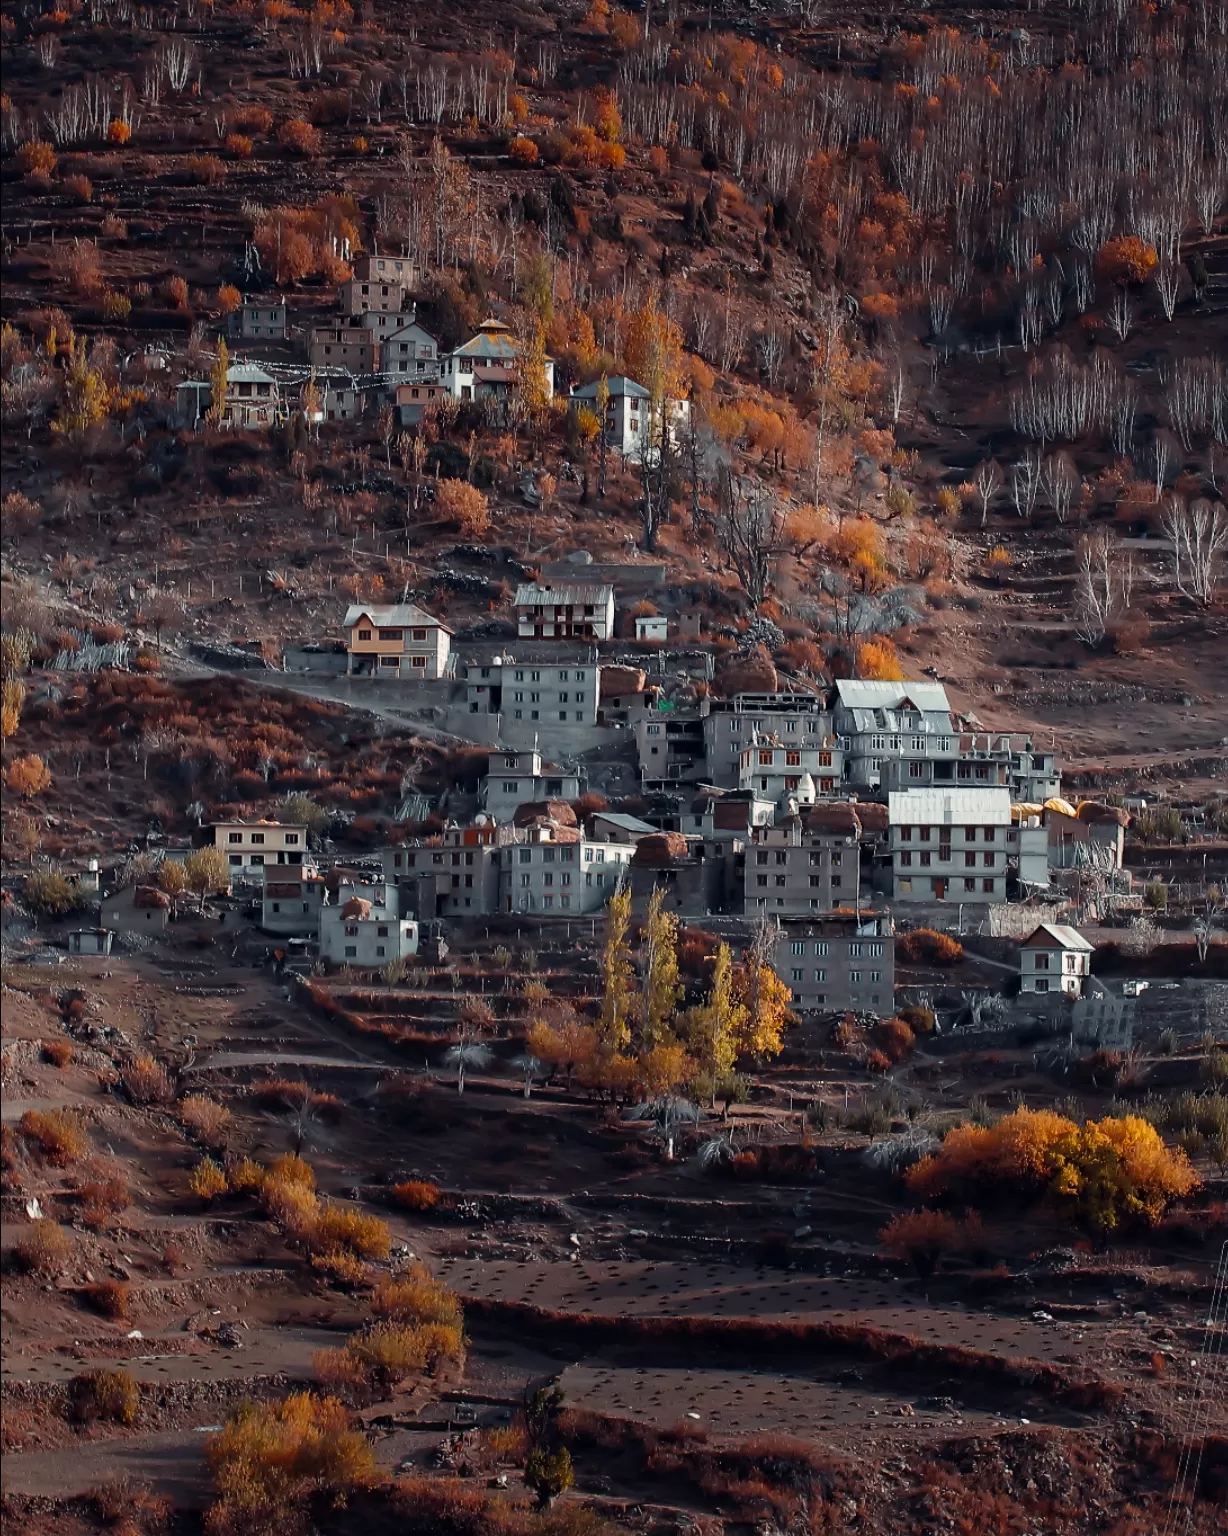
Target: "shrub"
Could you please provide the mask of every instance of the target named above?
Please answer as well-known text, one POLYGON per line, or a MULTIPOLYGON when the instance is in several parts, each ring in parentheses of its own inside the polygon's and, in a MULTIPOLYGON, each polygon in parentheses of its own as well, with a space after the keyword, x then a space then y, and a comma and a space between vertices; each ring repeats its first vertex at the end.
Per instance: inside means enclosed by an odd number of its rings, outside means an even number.
POLYGON ((233 121, 236 128, 249 133, 267 134, 272 127, 273 117, 266 107, 258 105, 249 105, 241 108, 235 113, 233 121))
POLYGON ((222 182, 226 175, 226 166, 220 158, 211 154, 188 156, 184 162, 184 171, 190 181, 198 185, 215 186, 222 182))
POLYGON ((1128 236, 1106 242, 1099 252, 1099 265, 1110 281, 1119 284, 1140 284, 1146 281, 1158 264, 1158 255, 1155 248, 1136 236, 1128 236))
POLYGON ((407 1209, 422 1212, 434 1209, 438 1202, 440 1192, 437 1186, 430 1181, 409 1180, 393 1186, 392 1197, 395 1204, 407 1209))
POLYGON ((116 322, 127 320, 130 316, 132 307, 130 299, 124 294, 109 289, 104 295, 102 305, 104 318, 109 321, 116 322))
POLYGON ((318 156, 322 150, 322 136, 319 130, 306 121, 297 118, 289 120, 282 124, 277 133, 277 138, 282 147, 306 156, 318 156))
POLYGON ((61 1069, 66 1067, 73 1061, 74 1049, 70 1042, 57 1040, 43 1043, 41 1053, 43 1060, 61 1069))
POLYGON ((189 292, 186 280, 180 276, 174 275, 167 279, 162 288, 167 301, 177 309, 183 309, 187 304, 189 292))
POLYGON ((898 1017, 892 1017, 882 1021, 874 1027, 873 1038, 876 1050, 881 1053, 891 1065, 903 1060, 914 1049, 915 1039, 913 1031, 903 1019, 898 1017))
POLYGON ((197 1165, 189 1179, 189 1190, 197 1198, 208 1203, 226 1194, 230 1188, 226 1173, 213 1159, 205 1157, 197 1165))
POLYGON ((220 1516, 234 1515, 249 1529, 267 1529, 273 1521, 282 1521, 293 1505, 314 1491, 326 1491, 338 1499, 350 1490, 371 1486, 379 1479, 371 1450, 363 1436, 349 1429, 347 1413, 337 1400, 298 1392, 275 1404, 242 1403, 227 1421, 222 1431, 208 1440, 205 1452, 221 1499, 220 1516))
POLYGON ((1168 903, 1168 886, 1161 880, 1153 880, 1146 883, 1144 890, 1144 898, 1148 905, 1156 910, 1164 910, 1168 903))
POLYGON ((122 119, 115 119, 110 122, 107 133, 108 142, 118 146, 123 146, 131 139, 131 125, 122 119))
POLYGON ((903 680, 904 675, 893 643, 885 636, 861 643, 857 648, 856 671, 858 676, 871 680, 903 680))
POLYGON ((918 1006, 900 1008, 898 1016, 908 1025, 915 1035, 925 1035, 933 1033, 936 1027, 936 1016, 932 1010, 918 1006))
POLYGON ((986 558, 986 565, 993 574, 1003 574, 1013 566, 1013 558, 1010 553, 1004 546, 994 546, 989 552, 986 558))
POLYGON ((923 1211, 895 1216, 879 1234, 885 1248, 894 1257, 911 1263, 921 1275, 933 1274, 942 1255, 955 1252, 965 1246, 968 1234, 966 1224, 952 1215, 936 1211, 923 1211))
POLYGON ((1110 1117, 1080 1125, 1053 1111, 1020 1108, 990 1127, 962 1126, 949 1131, 939 1151, 916 1164, 905 1177, 911 1189, 924 1196, 989 1199, 1012 1193, 1026 1200, 1048 1195, 1058 1206, 1099 1231, 1110 1231, 1128 1222, 1154 1223, 1162 1216, 1169 1199, 1189 1194, 1199 1183, 1184 1152, 1167 1148, 1154 1127, 1140 1116, 1110 1117))
POLYGON ((574 1485, 574 1474, 570 1454, 565 1446, 553 1452, 539 1446, 532 1451, 527 1459, 523 1476, 525 1484, 536 1496, 538 1507, 543 1509, 574 1485))
POLYGON ((63 184, 65 191, 80 204, 87 204, 92 201, 93 185, 88 176, 80 173, 75 173, 64 177, 63 184))
POLYGON ((253 1195, 260 1192, 265 1176, 264 1170, 259 1163, 249 1157, 245 1156, 231 1164, 227 1170, 227 1176, 230 1189, 236 1194, 253 1195))
POLYGON ((46 1160, 58 1167, 67 1166, 85 1156, 89 1148, 88 1134, 80 1116, 71 1111, 53 1110, 43 1112, 30 1110, 24 1113, 19 1122, 19 1128, 27 1141, 36 1145, 46 1160))
POLYGON ((8 788, 25 799, 31 799, 43 793, 51 786, 52 776, 42 758, 35 753, 13 759, 6 770, 5 781, 8 788))
POLYGON ((327 1202, 321 1207, 309 1240, 312 1249, 327 1251, 337 1248, 347 1249, 364 1258, 373 1259, 387 1258, 391 1247, 391 1237, 387 1224, 378 1218, 353 1208, 327 1202))
POLYGON ((456 1295, 433 1276, 422 1264, 414 1263, 406 1272, 383 1280, 372 1299, 372 1312, 377 1317, 407 1323, 419 1324, 428 1323, 459 1330, 462 1323, 461 1307, 456 1295))
POLYGON ((307 1161, 295 1154, 288 1153, 279 1157, 271 1164, 265 1181, 272 1184, 293 1185, 300 1186, 308 1190, 314 1190, 316 1183, 314 1171, 307 1161))
POLYGON ((120 1368, 111 1370, 99 1369, 86 1372, 71 1379, 69 1387, 70 1415, 80 1423, 101 1419, 129 1426, 136 1422, 140 1405, 140 1390, 137 1382, 127 1370, 120 1368))
POLYGON ((179 1117, 182 1125, 193 1137, 207 1146, 215 1148, 224 1146, 232 1117, 228 1109, 204 1095, 188 1095, 179 1106, 179 1117))
POLYGON ((113 1279, 91 1283, 83 1288, 81 1293, 90 1306, 102 1316, 113 1319, 121 1319, 127 1317, 130 1289, 126 1283, 113 1279))
POLYGON ((310 1086, 303 1080, 267 1079, 254 1084, 253 1095, 262 1107, 283 1112, 297 1110, 311 1098, 310 1086))
POLYGON ((32 180, 45 182, 50 180, 58 162, 56 154, 51 145, 39 140, 30 140, 20 147, 16 156, 17 165, 32 180))
POLYGON ((29 911, 39 917, 59 918, 78 911, 84 906, 84 898, 79 888, 62 875, 46 871, 39 871, 28 876, 22 884, 22 901, 29 911))
POLYGON ((487 532, 490 522, 487 498, 480 490, 464 481, 457 479, 443 479, 438 484, 436 496, 436 507, 444 518, 460 527, 463 533, 470 537, 481 537, 487 532))
POLYGON ((67 1232, 57 1223, 48 1219, 40 1219, 32 1224, 18 1239, 14 1250, 18 1264, 29 1273, 45 1276, 58 1272, 67 1262, 72 1251, 72 1244, 67 1232))
POLYGON ((239 289, 233 285, 224 283, 220 286, 218 294, 218 304, 219 312, 224 316, 228 316, 238 310, 242 303, 242 295, 239 289))
POLYGON ((143 1054, 132 1059, 121 1071, 121 1082, 134 1103, 145 1105, 166 1102, 174 1096, 174 1089, 168 1072, 164 1065, 151 1056, 143 1054))
POLYGON ((510 159, 517 164, 528 165, 536 164, 540 157, 537 143, 521 134, 511 139, 508 145, 508 154, 510 159))
POLYGON ((342 1248, 331 1248, 322 1253, 313 1255, 310 1261, 312 1269, 321 1274, 334 1283, 351 1288, 366 1287, 373 1283, 373 1276, 368 1266, 352 1253, 342 1248))
POLYGON ((962 945, 950 936, 931 929, 921 928, 905 934, 897 939, 896 948, 897 958, 911 964, 927 964, 937 966, 951 966, 963 958, 962 945))
POLYGON ((249 158, 253 152, 253 142, 251 138, 245 135, 237 133, 230 133, 223 143, 226 150, 238 158, 249 158))

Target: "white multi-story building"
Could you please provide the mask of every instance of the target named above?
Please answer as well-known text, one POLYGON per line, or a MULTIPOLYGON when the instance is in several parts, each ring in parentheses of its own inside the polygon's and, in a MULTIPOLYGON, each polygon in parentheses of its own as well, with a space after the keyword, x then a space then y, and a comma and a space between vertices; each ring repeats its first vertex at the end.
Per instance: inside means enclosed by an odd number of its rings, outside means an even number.
MULTIPOLYGON (((482 324, 477 334, 454 351, 440 358, 440 380, 455 399, 466 401, 487 397, 507 400, 518 385, 521 350, 509 327, 496 319, 488 318, 482 324)), ((554 360, 547 355, 543 361, 546 396, 552 399, 554 388, 554 360)))
MULTIPOLYGON (((642 460, 654 426, 650 391, 638 382, 625 376, 617 375, 607 379, 608 396, 605 427, 607 444, 629 462, 636 463, 642 460)), ((690 402, 684 398, 669 401, 671 442, 677 443, 689 420, 690 402)), ((598 413, 599 382, 594 382, 573 389, 571 399, 598 413)), ((655 422, 656 434, 659 440, 660 419, 658 415, 655 422)))
POLYGON ((540 724, 543 730, 554 724, 591 725, 597 721, 599 688, 599 667, 594 663, 519 662, 509 658, 467 665, 465 671, 467 703, 470 714, 502 713, 507 719, 540 724))
POLYGON ((1005 902, 1008 867, 1008 837, 1012 824, 1010 795, 1006 787, 958 790, 935 789, 892 792, 888 799, 889 849, 892 861, 893 895, 895 902, 987 904, 1005 902))
POLYGON ((845 781, 852 785, 879 787, 884 762, 891 758, 922 760, 933 758, 954 759, 958 752, 958 733, 944 686, 939 683, 842 679, 836 682, 835 729, 844 747, 845 781))
POLYGON ((786 750, 821 748, 831 756, 830 764, 822 759, 817 765, 816 792, 825 794, 838 788, 843 775, 843 754, 835 736, 832 717, 820 696, 784 693, 741 693, 727 700, 713 700, 702 720, 704 748, 704 775, 709 783, 728 788, 739 785, 742 753, 757 735, 772 737, 786 750), (823 780, 834 776, 837 783, 824 787, 823 780))
POLYGON ((357 968, 379 968, 391 961, 403 959, 417 952, 419 941, 418 923, 399 916, 399 896, 396 887, 385 882, 342 883, 335 902, 324 906, 320 911, 319 946, 321 959, 334 964, 348 964, 357 968))
POLYGON ((834 796, 840 783, 840 753, 833 745, 810 745, 801 740, 796 744, 784 745, 774 736, 755 733, 739 757, 738 784, 739 789, 753 789, 762 797, 782 802, 791 797, 810 804, 819 795, 834 796))
POLYGON ((577 829, 542 822, 514 832, 516 841, 500 849, 500 909, 507 913, 522 912, 549 915, 571 915, 594 912, 603 907, 617 886, 620 875, 625 876, 638 844, 601 842, 584 837, 577 829))
POLYGON ((613 586, 606 584, 583 584, 551 585, 527 582, 518 587, 514 600, 519 639, 561 639, 602 642, 613 637, 615 604, 613 586))
POLYGON ((481 779, 480 798, 482 809, 499 822, 510 821, 520 805, 550 800, 575 801, 581 793, 578 773, 544 765, 542 755, 538 750, 516 751, 502 750, 490 753, 487 774, 481 779))

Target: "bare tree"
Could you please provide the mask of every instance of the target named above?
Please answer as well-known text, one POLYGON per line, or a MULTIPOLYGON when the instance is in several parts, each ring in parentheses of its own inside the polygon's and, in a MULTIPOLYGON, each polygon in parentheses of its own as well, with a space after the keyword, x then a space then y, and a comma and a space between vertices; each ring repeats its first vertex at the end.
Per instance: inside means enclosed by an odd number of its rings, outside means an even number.
POLYGON ((1216 570, 1228 542, 1228 516, 1222 503, 1200 498, 1189 505, 1178 495, 1171 495, 1162 517, 1162 526, 1173 547, 1175 578, 1177 589, 1205 607, 1210 606, 1215 586, 1216 570))
POLYGON ((1042 478, 1045 492, 1060 524, 1066 524, 1074 498, 1081 484, 1080 477, 1070 454, 1063 451, 1049 456, 1042 469, 1042 478))
POLYGON ((1124 342, 1130 333, 1133 323, 1133 315, 1128 292, 1124 286, 1119 286, 1115 290, 1108 317, 1110 327, 1120 342, 1124 342))
POLYGON ((758 335, 757 348, 761 365, 769 387, 774 390, 785 350, 785 339, 775 327, 770 327, 758 335))
POLYGON ((1029 449, 1021 459, 1011 466, 1011 495, 1017 514, 1021 517, 1030 518, 1034 511, 1040 487, 1041 475, 1041 462, 1039 452, 1029 449))
POLYGON ((989 508, 1003 485, 1003 473, 996 460, 990 459, 983 462, 976 471, 973 482, 981 505, 981 528, 985 527, 989 508))
POLYGON ((1120 551, 1112 537, 1105 532, 1098 532, 1083 539, 1078 549, 1075 597, 1074 625, 1076 637, 1095 648, 1104 641, 1111 617, 1122 606, 1119 576, 1120 551))
POLYGON ((740 476, 723 466, 718 476, 718 536, 727 559, 737 575, 752 606, 757 608, 765 599, 772 562, 782 547, 782 522, 773 499, 764 486, 752 476, 740 476))

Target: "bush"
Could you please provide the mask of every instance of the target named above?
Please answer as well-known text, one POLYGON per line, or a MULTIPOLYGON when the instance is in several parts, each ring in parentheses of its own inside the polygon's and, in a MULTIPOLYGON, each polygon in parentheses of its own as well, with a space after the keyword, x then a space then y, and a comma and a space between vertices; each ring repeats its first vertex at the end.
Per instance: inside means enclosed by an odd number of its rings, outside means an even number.
POLYGON ((234 1193, 242 1195, 252 1195, 260 1193, 266 1173, 259 1163, 247 1156, 243 1156, 230 1165, 227 1171, 229 1187, 234 1193))
POLYGON ((915 1037, 913 1031, 903 1019, 898 1017, 891 1017, 880 1022, 874 1028, 872 1034, 876 1051, 881 1052, 889 1064, 895 1064, 901 1061, 911 1052, 915 1045, 915 1037))
POLYGON ((29 1273, 44 1276, 56 1273, 64 1267, 72 1251, 71 1239, 61 1226, 49 1219, 42 1219, 33 1223, 18 1239, 14 1250, 18 1265, 29 1273))
POLYGON ((184 162, 184 171, 190 181, 198 185, 215 186, 222 182, 226 175, 226 166, 220 158, 211 154, 188 156, 184 162))
POLYGON ((41 1053, 43 1060, 61 1069, 67 1067, 73 1061, 74 1049, 70 1041, 56 1041, 43 1042, 41 1053))
POLYGON ((282 147, 306 156, 318 156, 322 150, 322 136, 318 129, 302 119, 290 119, 279 128, 277 138, 282 147))
POLYGON ((113 1319, 121 1319, 127 1317, 130 1289, 126 1283, 113 1279, 103 1281, 91 1283, 83 1288, 81 1293, 90 1306, 102 1316, 113 1319))
POLYGON ((489 528, 490 522, 487 498, 480 490, 461 479, 443 479, 438 484, 436 495, 436 508, 445 519, 457 525, 466 536, 477 538, 483 536, 489 528))
POLYGON ((195 1139, 212 1148, 224 1146, 232 1117, 228 1109, 203 1095, 188 1095, 179 1106, 179 1115, 182 1125, 195 1139))
POLYGON ((80 173, 75 173, 64 177, 63 184, 65 191, 79 203, 84 205, 92 201, 93 185, 89 177, 80 173))
MULTIPOLYGON (((965 1247, 969 1236, 968 1224, 946 1213, 935 1211, 923 1211, 895 1216, 880 1233, 879 1237, 887 1251, 894 1257, 911 1263, 920 1275, 933 1274, 942 1255, 953 1253, 965 1247)), ((979 1230, 979 1222, 972 1225, 979 1230)))
POLYGON ((898 1015, 909 1027, 915 1035, 925 1035, 932 1034, 936 1027, 936 1016, 932 1010, 917 1006, 912 1006, 899 1009, 898 1015))
POLYGON ((142 1054, 132 1059, 121 1071, 121 1080, 126 1091, 134 1103, 145 1105, 168 1102, 174 1095, 174 1088, 166 1068, 152 1056, 142 1054))
POLYGON ((92 1230, 103 1230, 109 1225, 113 1216, 127 1207, 131 1202, 130 1188, 121 1170, 108 1171, 105 1165, 77 1187, 76 1194, 81 1204, 84 1223, 92 1230))
POLYGON ((50 144, 39 140, 30 140, 23 144, 17 152, 16 159, 18 166, 31 180, 48 182, 55 170, 58 160, 55 152, 50 144))
POLYGON ((104 319, 110 322, 115 323, 126 321, 130 316, 132 307, 131 302, 127 295, 112 290, 108 290, 104 295, 102 305, 104 319))
POLYGON ((136 1422, 140 1405, 139 1385, 127 1370, 121 1368, 112 1370, 96 1369, 72 1378, 69 1387, 70 1414, 77 1422, 89 1422, 101 1419, 129 1426, 136 1422))
POLYGON ((388 1257, 391 1247, 391 1236, 387 1224, 378 1218, 352 1208, 329 1202, 321 1207, 309 1240, 312 1249, 327 1251, 338 1248, 347 1249, 366 1259, 382 1259, 388 1257))
POLYGON ((208 1440, 205 1453, 222 1502, 216 1512, 223 1520, 232 1515, 248 1530, 268 1529, 283 1520, 294 1505, 316 1490, 326 1492, 339 1499, 348 1491, 373 1485, 379 1480, 371 1450, 363 1436, 349 1429, 347 1413, 337 1399, 296 1392, 280 1403, 258 1405, 245 1401, 228 1419, 222 1431, 208 1440))
POLYGON ((521 134, 509 140, 508 153, 510 159, 517 164, 528 165, 536 164, 540 157, 537 143, 521 134))
POLYGON ((229 1184, 225 1171, 213 1160, 206 1157, 197 1164, 189 1179, 189 1190, 197 1198, 207 1203, 223 1196, 228 1192, 229 1184))
POLYGON ((249 158, 253 152, 253 142, 250 137, 237 133, 230 133, 223 143, 226 150, 238 158, 249 158))
POLYGON ((22 885, 22 900, 27 909, 36 916, 46 918, 61 918, 81 910, 85 903, 84 898, 79 888, 62 875, 50 872, 37 872, 28 876, 22 885))
POLYGON ((108 142, 118 146, 123 146, 130 140, 132 131, 130 124, 121 119, 115 119, 110 122, 107 133, 108 142))
POLYGON ((434 1183, 428 1181, 410 1180, 393 1186, 392 1197, 395 1204, 407 1209, 422 1212, 434 1209, 438 1202, 440 1190, 434 1183))
POLYGON ((948 935, 931 929, 923 928, 906 933, 896 939, 896 958, 910 964, 927 964, 935 966, 952 966, 963 958, 962 944, 948 935))
POLYGON ((30 1110, 24 1113, 19 1122, 19 1128, 27 1141, 36 1145, 47 1161, 58 1167, 67 1166, 85 1156, 89 1148, 89 1137, 81 1117, 73 1112, 64 1110, 54 1110, 43 1112, 30 1110))
POLYGON ((1141 1116, 1109 1117, 1079 1125, 1054 1111, 1020 1108, 989 1127, 966 1125, 949 1131, 939 1151, 916 1164, 905 1177, 917 1194, 986 1201, 1011 1193, 1026 1201, 1047 1196, 1062 1210, 1103 1233, 1132 1222, 1152 1224, 1161 1218, 1169 1200, 1189 1194, 1199 1183, 1184 1152, 1167 1147, 1153 1126, 1141 1116))
POLYGON ((266 1178, 267 1183, 300 1186, 308 1190, 314 1190, 316 1183, 314 1171, 307 1161, 295 1154, 285 1154, 275 1159, 269 1169, 266 1178))
POLYGON ((9 790, 25 799, 31 799, 45 792, 51 786, 52 776, 42 758, 35 753, 13 759, 6 770, 5 781, 9 790))

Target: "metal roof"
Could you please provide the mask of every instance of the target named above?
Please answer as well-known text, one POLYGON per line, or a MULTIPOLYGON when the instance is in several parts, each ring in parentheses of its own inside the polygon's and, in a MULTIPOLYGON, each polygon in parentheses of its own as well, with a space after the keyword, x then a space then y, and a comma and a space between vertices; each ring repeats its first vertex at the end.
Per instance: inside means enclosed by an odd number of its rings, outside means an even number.
POLYGON ((648 835, 655 832, 659 829, 634 816, 624 813, 603 811, 594 813, 594 820, 599 819, 626 832, 648 835))
POLYGON ((966 824, 1011 826, 1011 804, 1009 788, 1003 787, 983 787, 979 788, 927 788, 890 792, 888 799, 889 821, 891 825, 955 825, 966 824))
MULTIPOLYGON (((627 396, 639 399, 651 399, 650 391, 641 384, 627 376, 617 375, 607 379, 608 394, 612 398, 627 396)), ((573 390, 573 398, 596 400, 599 392, 599 382, 593 382, 573 390)))
POLYGON ((229 365, 227 372, 227 383, 276 383, 272 375, 256 364, 248 362, 240 362, 229 365))
POLYGON ((836 684, 838 699, 843 706, 850 709, 861 708, 899 710, 909 701, 918 710, 924 712, 950 712, 951 707, 943 684, 930 681, 893 681, 850 679, 839 679, 836 684))
POLYGON ((347 609, 342 626, 348 629, 354 627, 364 615, 377 627, 438 627, 452 634, 449 627, 440 620, 413 604, 378 605, 354 604, 347 609))
POLYGON ((516 590, 515 607, 571 606, 578 605, 605 605, 613 600, 614 590, 612 585, 582 584, 557 586, 536 584, 523 584, 516 590))
POLYGON ((1055 945, 1063 949, 1091 953, 1095 947, 1075 929, 1067 925, 1042 923, 1025 939, 1021 942, 1021 947, 1049 947, 1055 945))

